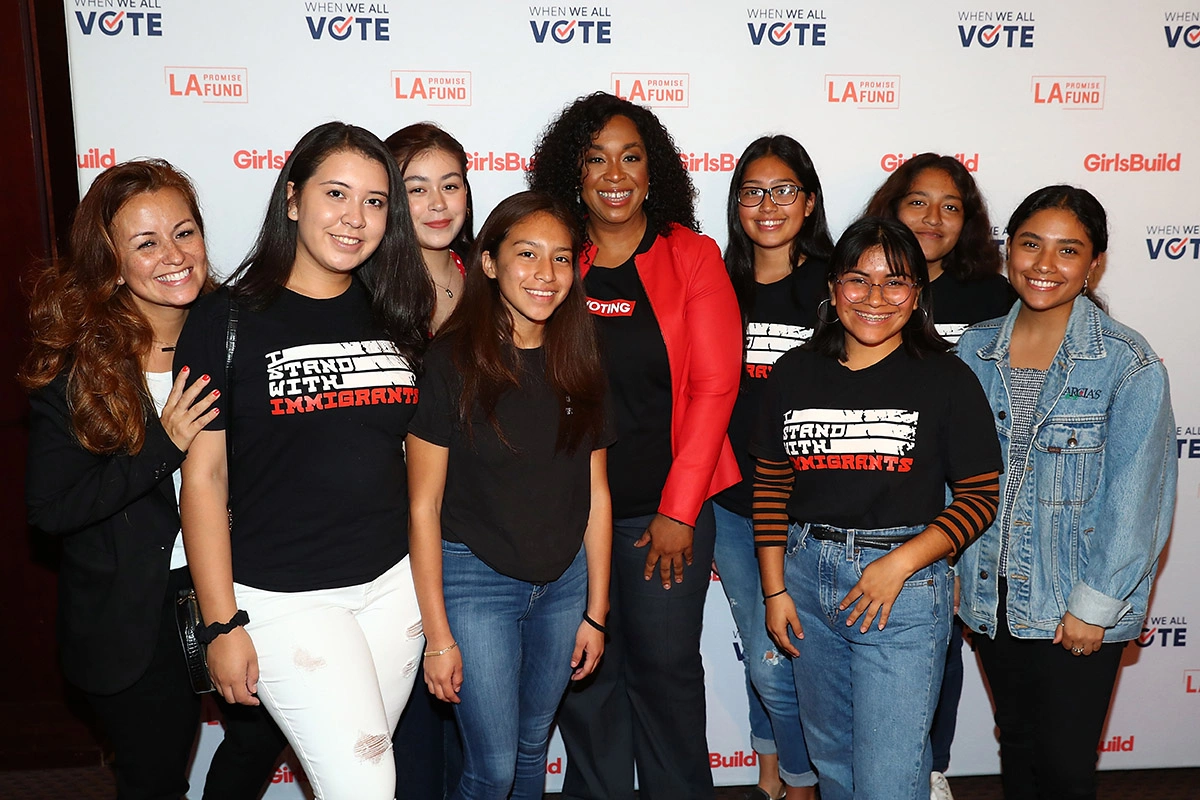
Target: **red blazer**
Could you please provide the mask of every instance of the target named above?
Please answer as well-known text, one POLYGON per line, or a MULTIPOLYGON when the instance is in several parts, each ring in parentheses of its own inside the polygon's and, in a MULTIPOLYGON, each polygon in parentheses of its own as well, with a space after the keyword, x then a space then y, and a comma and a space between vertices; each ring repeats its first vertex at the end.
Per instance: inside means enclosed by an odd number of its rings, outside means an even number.
MULTIPOLYGON (((693 526, 705 500, 742 479, 726 432, 739 387, 742 358, 742 328, 737 300, 717 246, 711 238, 674 224, 668 237, 658 236, 649 251, 635 257, 635 266, 660 327, 667 353, 672 385, 672 462, 658 509, 660 514, 693 526)), ((581 256, 581 274, 585 277, 595 258, 596 246, 590 245, 581 256)))

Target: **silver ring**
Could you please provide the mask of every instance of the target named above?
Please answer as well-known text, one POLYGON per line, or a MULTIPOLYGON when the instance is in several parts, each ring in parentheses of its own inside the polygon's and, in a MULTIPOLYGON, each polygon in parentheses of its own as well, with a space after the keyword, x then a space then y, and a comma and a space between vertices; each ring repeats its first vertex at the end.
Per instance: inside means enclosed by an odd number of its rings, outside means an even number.
POLYGON ((1084 653, 1083 648, 1076 647, 1072 648, 1071 647, 1071 652, 1076 655, 1080 655, 1084 653))

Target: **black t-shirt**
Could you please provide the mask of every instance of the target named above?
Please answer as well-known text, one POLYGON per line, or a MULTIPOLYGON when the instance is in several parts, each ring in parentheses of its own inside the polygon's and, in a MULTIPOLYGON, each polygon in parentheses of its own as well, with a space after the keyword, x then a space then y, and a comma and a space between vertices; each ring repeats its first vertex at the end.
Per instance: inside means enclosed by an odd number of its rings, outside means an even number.
POLYGON ((229 294, 223 290, 198 300, 179 339, 174 361, 177 370, 187 365, 193 377, 210 374, 212 386, 222 391, 221 412, 207 429, 224 430, 230 424, 235 452, 229 467, 232 514, 232 561, 234 581, 270 591, 291 592, 356 585, 376 578, 407 555, 407 480, 402 443, 419 396, 413 371, 373 323, 368 291, 357 280, 339 297, 317 300, 283 289, 269 307, 257 312, 240 303, 230 413, 224 366, 229 294))
POLYGON ((592 450, 608 447, 615 438, 607 409, 605 427, 599 441, 582 443, 573 454, 557 448, 558 421, 563 413, 561 402, 545 379, 546 359, 543 348, 517 350, 520 387, 503 392, 494 411, 508 445, 503 442, 478 408, 472 418, 470 436, 457 417, 462 388, 461 374, 453 364, 450 341, 439 341, 429 349, 421 382, 421 403, 409 427, 412 435, 449 450, 441 517, 443 539, 464 544, 494 571, 525 582, 544 583, 558 579, 578 554, 590 513, 590 461, 592 450))
POLYGON ((940 335, 951 343, 956 343, 964 330, 972 324, 1006 315, 1018 297, 1005 278, 999 274, 991 275, 979 280, 964 281, 944 271, 931 285, 935 325, 940 335))
POLYGON ((753 308, 749 312, 745 338, 744 369, 728 432, 743 480, 718 494, 714 499, 722 507, 746 517, 752 516, 754 462, 748 450, 754 421, 761 405, 762 392, 774 364, 782 354, 808 340, 816 324, 816 307, 829 294, 826 282, 827 263, 814 259, 808 260, 783 279, 770 284, 757 284, 753 308))
MULTIPOLYGON (((671 443, 672 393, 670 368, 666 348, 658 322, 636 270, 633 256, 616 268, 592 267, 585 279, 588 306, 595 320, 614 402, 614 413, 618 441, 608 452, 608 471, 614 518, 620 519, 652 514, 657 511, 673 458, 671 443)), ((655 236, 649 228, 635 255, 647 252, 654 243, 655 236)))
POLYGON ((946 507, 946 483, 1001 469, 999 444, 985 394, 971 370, 950 352, 915 358, 902 346, 878 363, 860 371, 850 371, 836 360, 801 347, 780 357, 764 390, 763 406, 749 450, 766 461, 791 462, 796 480, 787 511, 793 520, 849 528, 874 529, 927 524, 946 507))

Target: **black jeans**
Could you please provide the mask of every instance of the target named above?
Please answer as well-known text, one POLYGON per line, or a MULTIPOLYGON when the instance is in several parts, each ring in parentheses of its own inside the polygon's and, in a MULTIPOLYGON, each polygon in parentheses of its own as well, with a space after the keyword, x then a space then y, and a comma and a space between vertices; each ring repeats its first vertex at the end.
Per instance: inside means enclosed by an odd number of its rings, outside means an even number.
POLYGON ((224 737, 213 757, 206 778, 203 796, 204 800, 257 800, 262 796, 269 780, 273 777, 277 763, 288 742, 264 706, 231 705, 218 698, 224 730, 224 737))
POLYGON ((614 520, 613 567, 610 589, 609 642, 598 668, 588 679, 571 685, 560 711, 559 726, 568 757, 562 797, 577 800, 632 800, 635 761, 642 800, 710 800, 714 795, 706 734, 705 685, 700 643, 705 597, 709 585, 715 533, 711 504, 706 502, 697 521, 693 544, 694 564, 684 570, 684 582, 664 591, 657 570, 650 581, 643 579, 646 549, 632 547, 653 517, 614 520))
POLYGON ((411 697, 401 717, 393 739, 393 752, 396 768, 397 800, 438 800, 449 795, 457 785, 462 769, 462 749, 454 719, 452 704, 439 700, 430 693, 425 683, 422 663, 418 670, 411 697))
POLYGON ((1089 656, 1078 656, 1048 639, 1017 639, 1010 634, 1005 613, 1006 588, 1002 584, 995 640, 979 634, 973 637, 995 702, 995 719, 999 732, 1004 800, 1093 800, 1096 796, 1095 771, 1103 728, 1125 642, 1106 643, 1089 656))
POLYGON ((113 695, 85 695, 97 715, 115 754, 114 766, 119 800, 178 800, 188 791, 187 770, 199 724, 200 699, 192 690, 175 620, 175 598, 179 589, 190 586, 190 577, 186 567, 170 572, 155 649, 147 671, 131 686, 113 695))

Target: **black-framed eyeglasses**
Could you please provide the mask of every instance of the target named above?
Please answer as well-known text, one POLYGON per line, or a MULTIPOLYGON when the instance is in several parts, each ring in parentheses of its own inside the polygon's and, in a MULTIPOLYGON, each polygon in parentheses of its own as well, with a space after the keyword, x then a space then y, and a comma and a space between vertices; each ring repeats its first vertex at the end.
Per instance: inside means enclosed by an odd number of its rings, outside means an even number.
POLYGON ((744 207, 755 207, 760 206, 767 196, 771 197, 773 203, 779 206, 784 206, 793 204, 801 194, 807 192, 803 187, 793 184, 781 184, 770 187, 754 187, 746 186, 739 189, 737 193, 737 202, 744 207))
POLYGON ((916 287, 913 283, 897 278, 891 278, 881 283, 870 282, 861 277, 853 276, 835 280, 841 289, 842 295, 848 302, 855 303, 866 302, 873 288, 879 288, 884 302, 891 305, 902 305, 908 301, 916 287))

